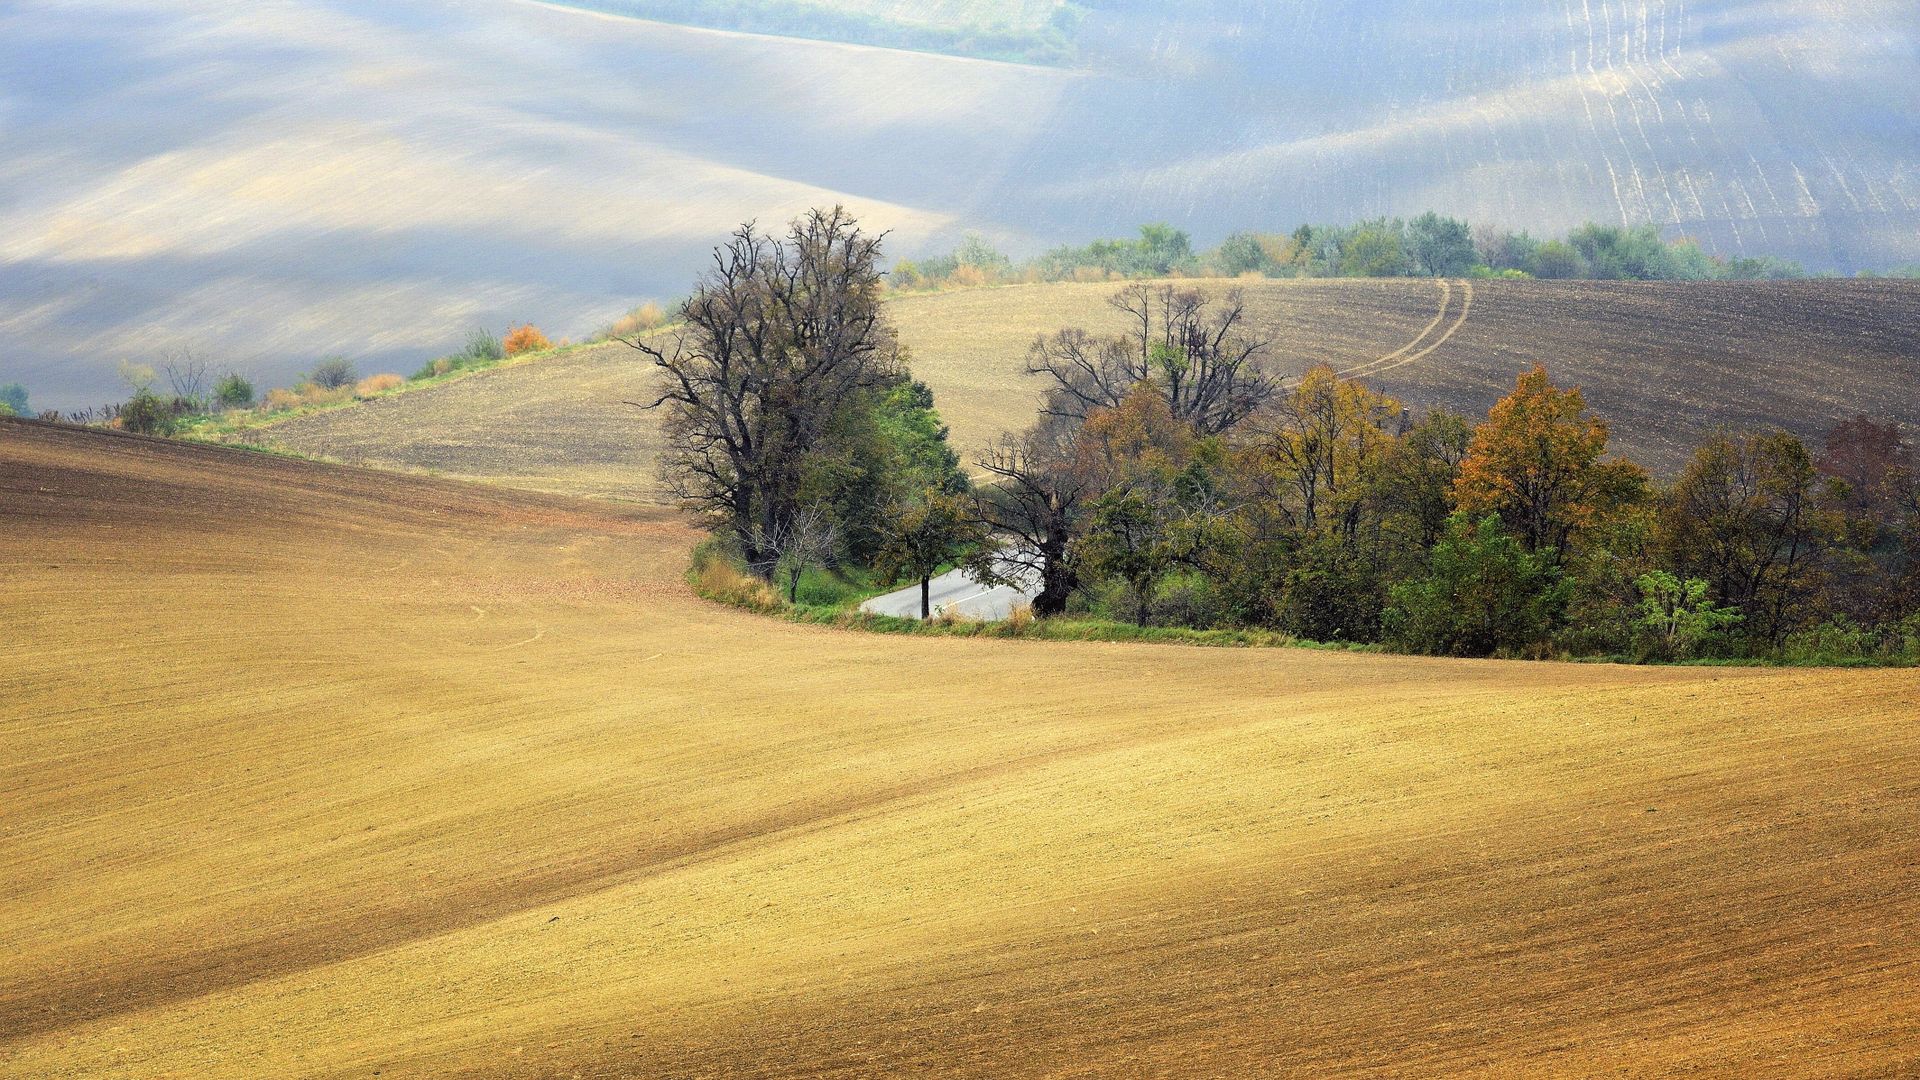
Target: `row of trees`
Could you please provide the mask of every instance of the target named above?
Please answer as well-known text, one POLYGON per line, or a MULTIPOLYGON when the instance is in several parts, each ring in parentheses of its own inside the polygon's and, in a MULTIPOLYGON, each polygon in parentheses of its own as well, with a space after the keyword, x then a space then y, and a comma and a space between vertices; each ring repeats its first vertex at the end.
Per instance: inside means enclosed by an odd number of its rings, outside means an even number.
MULTIPOLYGON (((1624 227, 1587 224, 1559 238, 1544 238, 1428 212, 1412 219, 1380 218, 1343 226, 1303 225, 1289 233, 1243 231, 1230 234, 1217 249, 1199 251, 1185 232, 1164 224, 1144 226, 1138 237, 1057 248, 1025 262, 1016 262, 977 236, 970 236, 951 254, 896 264, 890 274, 895 286, 910 289, 1020 282, 1260 275, 1271 277, 1406 277, 1415 276, 1627 280, 1777 280, 1809 277, 1800 264, 1767 256, 1726 258, 1710 254, 1692 239, 1666 240, 1657 226, 1624 227)), ((1920 277, 1920 266, 1891 271, 1891 276, 1920 277)))
MULTIPOLYGON (((1270 627, 1313 640, 1377 643, 1445 655, 1630 655, 1642 658, 1761 657, 1808 649, 1836 658, 1913 654, 1920 646, 1920 496, 1912 452, 1898 428, 1859 417, 1835 426, 1816 451, 1787 431, 1719 432, 1704 442, 1671 485, 1659 485, 1635 463, 1608 453, 1608 429, 1575 389, 1557 388, 1537 366, 1478 424, 1440 410, 1416 419, 1393 398, 1320 367, 1223 425, 1182 407, 1171 381, 1152 372, 1111 401, 1078 413, 1056 402, 1081 400, 1045 362, 1049 347, 1037 342, 1034 368, 1055 378, 1049 406, 1031 430, 1003 442, 984 464, 1007 483, 980 493, 981 517, 1007 537, 1043 587, 1035 608, 1044 615, 1078 610, 1147 624, 1270 627)), ((1005 554, 975 559, 983 575, 1011 561, 1005 554)))
MULTIPOLYGON (((338 354, 320 359, 290 387, 274 387, 257 397, 253 382, 230 367, 219 366, 188 347, 168 350, 156 364, 122 361, 118 372, 130 395, 123 401, 68 412, 44 411, 37 418, 51 422, 106 425, 141 434, 171 436, 234 411, 258 407, 266 414, 363 400, 404 387, 410 379, 397 373, 378 373, 362 378, 354 361, 338 354)), ((428 380, 459 371, 485 367, 522 354, 550 350, 556 346, 536 325, 523 324, 511 327, 503 338, 481 328, 469 333, 461 350, 433 359, 413 375, 413 381, 428 380)), ((25 389, 16 385, 0 388, 0 407, 26 416, 25 389), (9 404, 8 391, 18 390, 18 407, 9 404)))
POLYGON ((1034 341, 1027 368, 1046 388, 1033 426, 998 443, 976 463, 990 481, 971 487, 880 306, 879 241, 838 210, 813 212, 776 239, 747 226, 735 233, 679 312, 681 328, 670 342, 630 341, 659 371, 661 392, 639 406, 666 410, 673 448, 663 466, 670 487, 760 574, 794 594, 801 570, 814 562, 877 567, 884 577, 924 581, 948 565, 967 564, 978 578, 1031 587, 1037 616, 1084 614, 1157 625, 1270 627, 1312 640, 1378 643, 1445 655, 1770 656, 1808 647, 1862 655, 1920 649, 1920 495, 1912 453, 1899 429, 1859 418, 1834 427, 1816 450, 1786 431, 1720 432, 1706 441, 1671 485, 1609 451, 1608 425, 1537 366, 1479 423, 1440 410, 1416 417, 1389 395, 1321 367, 1290 383, 1278 379, 1241 298, 1136 282, 1111 298, 1128 329, 1105 337, 1070 328, 1034 341))

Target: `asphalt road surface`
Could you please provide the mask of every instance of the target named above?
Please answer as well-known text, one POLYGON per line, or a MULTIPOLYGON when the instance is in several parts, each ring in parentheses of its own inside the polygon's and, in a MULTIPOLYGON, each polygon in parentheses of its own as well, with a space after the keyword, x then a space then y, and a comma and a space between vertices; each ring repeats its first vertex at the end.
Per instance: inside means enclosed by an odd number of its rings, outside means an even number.
MULTIPOLYGON (((959 616, 988 621, 999 621, 1008 618, 1014 607, 1031 602, 1039 590, 1007 586, 989 587, 978 582, 960 569, 934 578, 930 584, 930 599, 934 615, 947 611, 959 616)), ((917 582, 908 588, 866 601, 860 608, 869 613, 915 619, 921 617, 920 588, 917 582)))

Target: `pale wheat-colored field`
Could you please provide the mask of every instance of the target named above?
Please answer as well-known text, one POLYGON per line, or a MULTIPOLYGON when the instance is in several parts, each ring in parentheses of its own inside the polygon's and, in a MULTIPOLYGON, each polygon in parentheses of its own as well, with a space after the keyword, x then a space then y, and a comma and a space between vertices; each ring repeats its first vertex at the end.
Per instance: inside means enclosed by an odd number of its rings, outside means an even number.
POLYGON ((0 1074, 11 1076, 1105 1076, 1674 1074, 1899 1076, 1920 1069, 1919 673, 1631 668, 1439 661, 1362 655, 872 636, 789 625, 698 602, 679 583, 691 534, 666 513, 0 420, 0 791, 0 1074))

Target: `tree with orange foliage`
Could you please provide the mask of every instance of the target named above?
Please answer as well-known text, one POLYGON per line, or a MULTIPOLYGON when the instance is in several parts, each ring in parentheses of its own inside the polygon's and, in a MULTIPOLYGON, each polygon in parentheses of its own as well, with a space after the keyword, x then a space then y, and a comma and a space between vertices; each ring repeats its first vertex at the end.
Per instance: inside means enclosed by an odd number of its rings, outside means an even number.
POLYGON ((1588 412, 1580 389, 1560 390, 1552 384, 1543 365, 1538 365, 1518 378, 1515 390, 1492 408, 1487 421, 1477 427, 1455 485, 1456 507, 1470 516, 1496 514, 1530 551, 1564 556, 1577 534, 1647 501, 1650 491, 1647 473, 1627 459, 1605 459, 1608 425, 1588 412))
POLYGON ((505 355, 510 357, 529 352, 542 351, 552 348, 552 344, 540 329, 530 324, 526 324, 513 329, 507 334, 502 343, 505 355))
POLYGON ((1090 410, 1075 445, 1080 457, 1079 463, 1103 489, 1136 485, 1176 473, 1187 465, 1200 438, 1189 424, 1174 415, 1164 398, 1148 382, 1137 383, 1115 406, 1090 410))

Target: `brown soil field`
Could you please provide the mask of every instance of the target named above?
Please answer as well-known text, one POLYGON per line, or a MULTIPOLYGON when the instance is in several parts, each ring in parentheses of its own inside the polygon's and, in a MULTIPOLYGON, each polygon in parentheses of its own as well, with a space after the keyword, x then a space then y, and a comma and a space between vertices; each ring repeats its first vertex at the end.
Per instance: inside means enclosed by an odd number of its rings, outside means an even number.
POLYGON ((679 582, 692 534, 665 512, 12 421, 0 424, 0 1074, 22 1077, 503 1076, 962 1076, 1536 1075, 1911 1076, 1920 1070, 1920 672, 1682 669, 1444 661, 1292 650, 1243 651, 865 635, 780 623, 696 601, 679 582))
MULTIPOLYGON (((1661 473, 1673 473, 1702 436, 1717 426, 1783 426, 1811 438, 1858 412, 1920 425, 1920 281, 1856 281, 1767 283, 1438 282, 1358 281, 1193 282, 1213 292, 1241 286, 1262 334, 1273 339, 1276 368, 1294 375, 1319 362, 1364 377, 1418 410, 1441 405, 1478 419, 1533 362, 1545 362, 1558 382, 1580 385, 1614 430, 1615 448, 1661 473)), ((280 447, 341 461, 494 481, 535 490, 639 499, 655 497, 658 421, 621 403, 645 394, 651 375, 636 353, 616 344, 493 371, 426 390, 276 424, 253 436, 280 447)), ((1116 285, 1058 283, 898 298, 891 309, 917 375, 932 386, 958 446, 969 453, 1031 420, 1041 385, 1024 373, 1026 349, 1036 334, 1071 326, 1118 330, 1117 316, 1104 304, 1116 285)))

